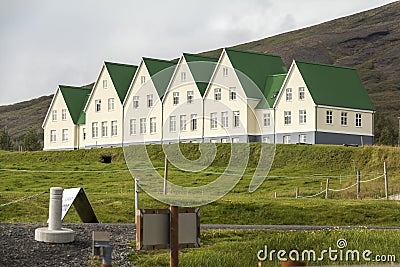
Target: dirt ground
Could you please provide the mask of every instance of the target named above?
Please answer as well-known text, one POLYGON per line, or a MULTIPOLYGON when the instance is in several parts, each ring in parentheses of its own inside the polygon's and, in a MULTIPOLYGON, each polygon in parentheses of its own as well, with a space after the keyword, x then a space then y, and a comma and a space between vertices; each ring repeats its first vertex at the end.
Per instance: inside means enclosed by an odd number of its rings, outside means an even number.
POLYGON ((37 227, 46 227, 46 224, 34 223, 16 223, 12 224, 4 223, 0 223, 0 266, 18 267, 29 266, 59 267, 66 266, 98 266, 93 264, 94 262, 92 255, 92 231, 105 231, 110 232, 111 238, 111 243, 113 247, 112 262, 112 266, 133 266, 128 262, 127 257, 131 249, 129 243, 135 239, 135 229, 133 224, 63 224, 63 227, 71 229, 75 231, 75 241, 68 244, 51 244, 34 241, 34 232, 37 227))

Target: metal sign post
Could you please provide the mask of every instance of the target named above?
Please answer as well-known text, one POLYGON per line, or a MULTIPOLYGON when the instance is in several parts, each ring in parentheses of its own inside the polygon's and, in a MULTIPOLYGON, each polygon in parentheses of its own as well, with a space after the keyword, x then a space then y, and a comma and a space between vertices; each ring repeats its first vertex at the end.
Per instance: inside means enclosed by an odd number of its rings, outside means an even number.
POLYGON ((178 267, 179 259, 179 210, 177 206, 170 206, 170 267, 178 267))

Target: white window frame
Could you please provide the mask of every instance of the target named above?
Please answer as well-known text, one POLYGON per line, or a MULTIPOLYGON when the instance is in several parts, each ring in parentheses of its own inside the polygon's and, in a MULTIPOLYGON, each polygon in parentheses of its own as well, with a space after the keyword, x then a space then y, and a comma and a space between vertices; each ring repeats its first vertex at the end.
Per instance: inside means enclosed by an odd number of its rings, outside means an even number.
POLYGON ((299 87, 299 100, 305 100, 305 87, 299 87))
POLYGON ((232 143, 239 143, 240 141, 241 140, 237 137, 233 137, 235 138, 232 138, 232 143))
POLYGON ((216 101, 220 101, 221 99, 221 88, 215 88, 214 91, 214 100, 216 101))
POLYGON ((108 123, 107 121, 103 121, 101 124, 101 136, 104 137, 108 137, 108 123))
POLYGON ((307 114, 306 110, 299 110, 299 124, 306 124, 307 122, 307 114))
POLYGON ((186 131, 187 127, 186 126, 187 122, 186 115, 180 115, 180 130, 182 131, 186 131))
POLYGON ((284 135, 283 138, 283 144, 291 144, 291 135, 284 135))
POLYGON ((133 96, 133 108, 135 109, 139 108, 139 96, 133 96))
POLYGON ((186 72, 181 72, 181 80, 182 82, 186 81, 186 72))
POLYGON ((299 134, 299 143, 305 143, 303 144, 307 143, 307 135, 305 134, 299 134))
POLYGON ((82 134, 83 140, 86 140, 87 135, 86 130, 86 128, 82 128, 82 134))
POLYGON ((137 126, 136 119, 130 119, 130 135, 133 136, 131 135, 136 135, 137 133, 136 128, 137 126))
POLYGON ((333 123, 333 111, 331 110, 327 110, 326 113, 326 124, 332 125, 333 123))
POLYGON ((362 127, 362 114, 360 113, 356 113, 355 116, 355 126, 358 127, 362 127))
POLYGON ((93 122, 92 125, 92 138, 98 138, 98 122, 93 122))
POLYGON ((101 99, 97 99, 96 101, 95 99, 95 112, 100 112, 101 110, 101 99))
POLYGON ((54 142, 53 143, 57 141, 57 135, 56 130, 51 130, 50 133, 50 142, 54 142))
POLYGON ((157 125, 156 121, 156 117, 151 117, 150 120, 150 134, 155 134, 156 132, 156 123, 157 125))
POLYGON ((147 107, 149 108, 153 107, 153 103, 154 105, 153 100, 153 94, 149 94, 148 96, 147 94, 147 107))
POLYGON ((229 73, 228 68, 229 67, 223 67, 223 77, 227 77, 229 73))
POLYGON ((217 112, 212 112, 214 113, 210 113, 210 129, 217 129, 218 124, 217 117, 217 112))
POLYGON ((140 127, 139 125, 140 129, 140 134, 146 134, 146 118, 140 118, 140 127))
POLYGON ((146 82, 146 76, 141 76, 141 85, 145 84, 146 82))
POLYGON ((270 144, 271 142, 270 137, 269 136, 265 136, 262 138, 262 142, 265 143, 270 144))
POLYGON ((191 119, 190 124, 191 131, 196 131, 197 129, 197 114, 191 114, 190 119, 191 119))
POLYGON ((67 117, 67 110, 66 109, 62 109, 62 120, 65 121, 67 117))
POLYGON ((111 122, 111 136, 117 136, 118 134, 118 124, 116 120, 112 121, 111 122))
POLYGON ((179 92, 173 92, 173 105, 179 105, 179 92))
POLYGON ((57 121, 57 110, 53 110, 52 113, 52 121, 57 121))
POLYGON ((194 91, 187 91, 187 103, 190 104, 194 102, 194 91))
POLYGON ((240 127, 240 112, 238 111, 234 111, 233 114, 233 127, 235 128, 240 127))
POLYGON ((115 109, 115 99, 113 98, 109 98, 108 101, 108 109, 109 113, 110 111, 114 111, 115 109))
POLYGON ((229 127, 229 115, 227 111, 225 112, 221 112, 221 121, 222 127, 227 128, 229 127))
POLYGON ((347 126, 348 124, 348 113, 346 112, 341 112, 341 126, 347 126))
POLYGON ((68 138, 69 140, 68 135, 68 129, 62 129, 62 142, 68 142, 68 138))
POLYGON ((237 96, 236 87, 230 87, 229 90, 229 100, 233 101, 237 99, 237 96))
POLYGON ((293 95, 293 93, 292 88, 286 88, 286 101, 290 101, 288 102, 292 101, 293 95))
POLYGON ((291 111, 284 111, 284 125, 291 125, 291 111))
POLYGON ((103 84, 103 89, 107 89, 108 87, 108 82, 105 78, 102 82, 103 84))
POLYGON ((170 116, 169 119, 169 132, 176 132, 176 116, 170 116))
POLYGON ((267 112, 263 113, 263 125, 264 127, 268 127, 271 126, 271 114, 270 112, 267 112))

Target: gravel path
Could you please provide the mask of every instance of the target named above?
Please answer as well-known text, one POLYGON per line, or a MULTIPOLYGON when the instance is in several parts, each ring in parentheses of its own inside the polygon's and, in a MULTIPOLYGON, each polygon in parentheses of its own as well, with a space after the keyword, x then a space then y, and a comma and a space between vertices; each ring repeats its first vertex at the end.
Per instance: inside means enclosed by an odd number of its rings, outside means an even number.
POLYGON ((88 266, 92 258, 92 239, 91 237, 92 231, 106 231, 111 233, 111 243, 113 246, 112 262, 114 266, 132 266, 127 260, 127 256, 131 249, 128 245, 130 241, 135 240, 135 229, 133 224, 63 224, 63 227, 72 229, 76 232, 75 241, 69 244, 50 244, 34 241, 34 230, 39 227, 46 227, 46 224, 34 223, 31 224, 25 223, 12 224, 0 223, 0 266, 16 267, 31 266, 51 267, 76 266, 88 266))

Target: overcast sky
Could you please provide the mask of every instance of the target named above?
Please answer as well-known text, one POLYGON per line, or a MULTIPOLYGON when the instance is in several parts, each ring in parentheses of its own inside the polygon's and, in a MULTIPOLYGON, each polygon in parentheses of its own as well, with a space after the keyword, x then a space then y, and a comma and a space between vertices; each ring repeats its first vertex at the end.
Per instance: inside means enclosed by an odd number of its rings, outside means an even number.
POLYGON ((182 52, 199 52, 234 45, 275 35, 284 32, 309 26, 383 5, 395 1, 391 0, 279 0, 246 0, 196 1, 174 0, 170 1, 98 0, 85 1, 81 0, 58 1, 54 0, 38 0, 32 1, 20 0, 0 1, 0 105, 18 102, 54 93, 59 84, 79 86, 95 81, 104 60, 138 65, 142 56, 166 59, 178 58, 182 52))

